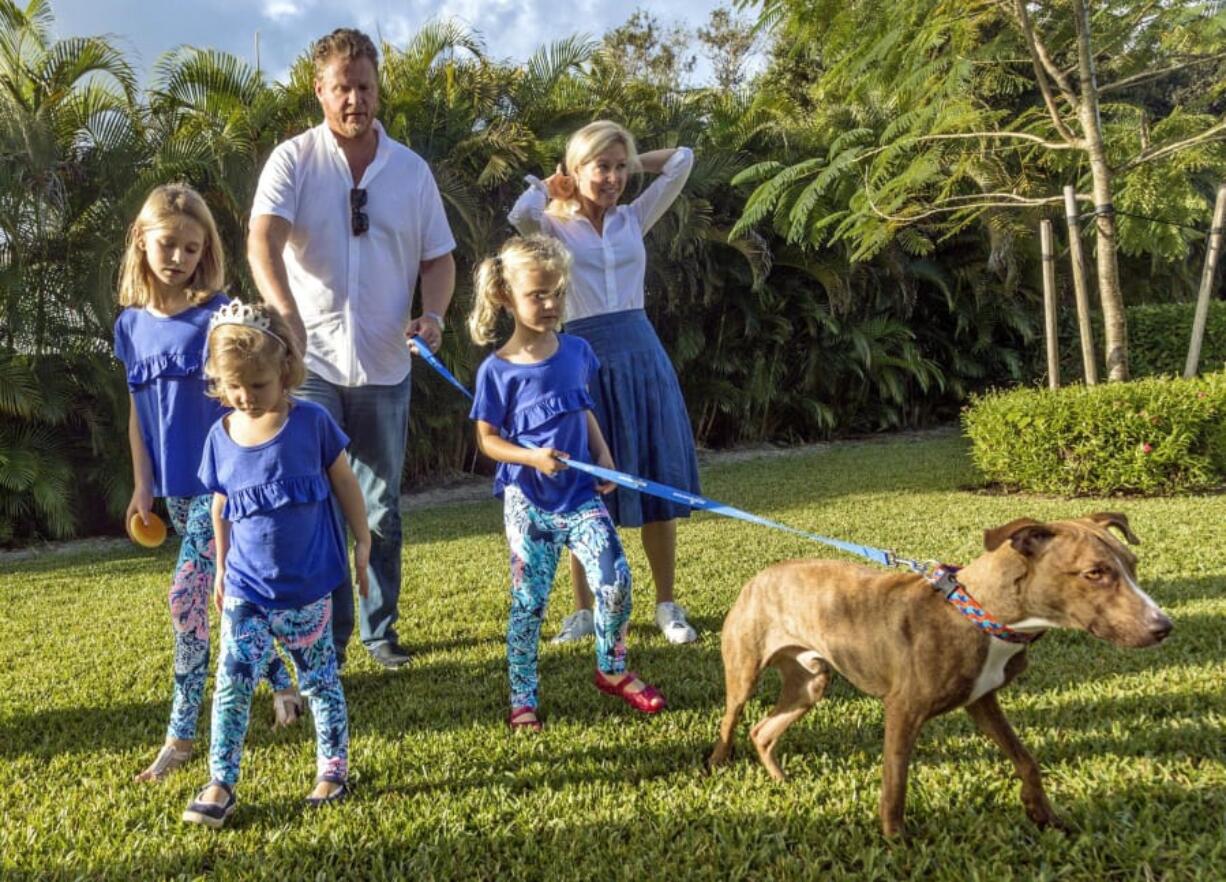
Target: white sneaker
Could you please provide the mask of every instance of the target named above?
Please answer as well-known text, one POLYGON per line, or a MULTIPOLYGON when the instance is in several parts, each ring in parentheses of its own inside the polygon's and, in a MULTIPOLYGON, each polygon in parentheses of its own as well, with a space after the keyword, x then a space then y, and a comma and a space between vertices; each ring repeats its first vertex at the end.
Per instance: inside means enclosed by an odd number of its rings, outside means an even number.
POLYGON ((698 638, 695 629, 687 622, 685 610, 672 602, 663 602, 656 605, 655 622, 668 641, 673 644, 683 644, 693 642, 698 638))
POLYGON ((303 701, 296 689, 292 689, 284 693, 274 693, 273 705, 274 709, 274 723, 272 728, 276 729, 293 725, 302 715, 304 710, 303 701))
POLYGON ((581 609, 566 617, 559 633, 550 641, 556 644, 574 642, 589 637, 595 637, 593 610, 587 609, 581 609))

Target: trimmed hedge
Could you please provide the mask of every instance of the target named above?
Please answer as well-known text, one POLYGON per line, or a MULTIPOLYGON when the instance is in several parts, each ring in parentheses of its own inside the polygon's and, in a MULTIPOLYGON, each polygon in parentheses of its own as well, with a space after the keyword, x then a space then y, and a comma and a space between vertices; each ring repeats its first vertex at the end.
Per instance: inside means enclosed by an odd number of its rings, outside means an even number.
MULTIPOLYGON (((1181 376, 1184 368, 1195 310, 1195 302, 1182 303, 1140 304, 1129 306, 1125 309, 1128 332, 1130 373, 1133 378, 1170 375, 1181 376)), ((1204 374, 1222 370, 1226 365, 1226 301, 1212 300, 1209 307, 1198 372, 1204 374)), ((1063 324, 1060 333, 1061 377, 1066 381, 1083 377, 1079 338, 1074 318, 1062 313, 1063 324)), ((1103 347, 1103 325, 1100 312, 1091 315, 1100 378, 1106 376, 1103 347)), ((1041 339, 1035 352, 1042 354, 1041 339)))
MULTIPOLYGON (((1174 304, 1148 304, 1132 306, 1126 309, 1129 344, 1130 371, 1134 377, 1183 374, 1195 310, 1195 303, 1174 304)), ((1199 364, 1201 373, 1220 371, 1226 363, 1226 301, 1210 301, 1199 364)))
POLYGON ((1057 390, 1026 388, 975 396, 963 413, 963 429, 972 444, 972 459, 988 482, 1008 489, 1062 495, 1098 495, 1124 493, 1158 495, 1210 490, 1226 486, 1226 373, 1220 372, 1195 379, 1153 378, 1088 387, 1072 386, 1057 390))

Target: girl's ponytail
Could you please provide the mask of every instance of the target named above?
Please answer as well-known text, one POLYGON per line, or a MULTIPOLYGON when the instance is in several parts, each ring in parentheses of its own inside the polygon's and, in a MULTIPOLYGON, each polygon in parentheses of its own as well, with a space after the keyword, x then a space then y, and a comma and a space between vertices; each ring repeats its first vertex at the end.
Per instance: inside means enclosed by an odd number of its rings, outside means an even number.
POLYGON ((509 294, 503 274, 502 259, 500 255, 482 260, 476 270, 474 276, 474 304, 466 322, 472 339, 478 345, 486 345, 494 341, 494 332, 499 312, 503 305, 509 303, 509 294))
POLYGON ((476 344, 485 345, 493 342, 496 323, 501 309, 512 311, 512 290, 508 279, 517 277, 523 272, 535 270, 544 271, 556 277, 558 293, 563 296, 570 280, 571 254, 559 240, 542 234, 536 234, 524 237, 513 237, 504 242, 497 256, 483 260, 474 273, 474 302, 467 323, 471 337, 476 344))

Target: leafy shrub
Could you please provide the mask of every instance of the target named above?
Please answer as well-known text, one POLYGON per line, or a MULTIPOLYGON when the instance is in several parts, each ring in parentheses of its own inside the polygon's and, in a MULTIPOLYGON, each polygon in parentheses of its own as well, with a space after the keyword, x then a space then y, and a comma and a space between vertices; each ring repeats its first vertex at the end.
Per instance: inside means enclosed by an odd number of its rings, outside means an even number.
MULTIPOLYGON (((1181 376, 1184 369, 1195 311, 1195 302, 1180 303, 1138 304, 1129 306, 1125 309, 1128 332, 1130 374, 1135 378, 1168 375, 1181 376)), ((1210 301, 1198 370, 1203 374, 1222 370, 1226 362, 1226 301, 1210 301)), ((1066 380, 1082 378, 1082 363, 1077 327, 1067 311, 1061 331, 1061 377, 1066 380)), ((1092 321, 1100 377, 1107 376, 1102 347, 1103 333, 1101 315, 1093 312, 1092 321)), ((1035 351, 1042 354, 1041 344, 1035 351)))
POLYGON ((988 481, 1016 490, 1067 495, 1096 495, 1116 493, 1167 494, 1215 489, 1226 484, 1226 372, 1195 379, 1154 378, 1089 387, 1073 386, 1053 391, 1027 388, 975 396, 963 413, 963 427, 972 444, 972 459, 988 481))
POLYGON ((109 356, 101 353, 35 358, 0 352, 0 547, 41 537, 65 538, 78 532, 113 528, 120 520, 132 488, 126 442, 127 391, 109 356))
MULTIPOLYGON (((1130 365, 1133 376, 1140 377, 1168 374, 1181 375, 1185 364, 1195 310, 1195 303, 1145 304, 1128 307, 1126 311, 1128 328, 1130 365)), ((1226 301, 1211 301, 1199 364, 1202 372, 1220 371, 1226 363, 1226 301)))

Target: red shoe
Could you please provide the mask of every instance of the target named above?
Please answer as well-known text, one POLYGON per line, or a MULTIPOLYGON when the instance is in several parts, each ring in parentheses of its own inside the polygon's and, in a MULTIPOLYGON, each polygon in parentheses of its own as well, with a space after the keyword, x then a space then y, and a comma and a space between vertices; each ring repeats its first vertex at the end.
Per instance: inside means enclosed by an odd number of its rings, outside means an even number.
POLYGON ((594 684, 602 692, 619 697, 634 709, 646 714, 654 714, 664 709, 667 703, 665 697, 653 686, 645 684, 641 690, 633 692, 626 690, 640 678, 635 672, 628 672, 618 684, 612 684, 601 671, 597 670, 594 676, 594 684))
POLYGON ((539 733, 542 729, 542 724, 536 716, 536 708, 527 706, 511 708, 506 721, 509 728, 513 730, 524 729, 539 733), (530 714, 532 719, 523 719, 530 714))

